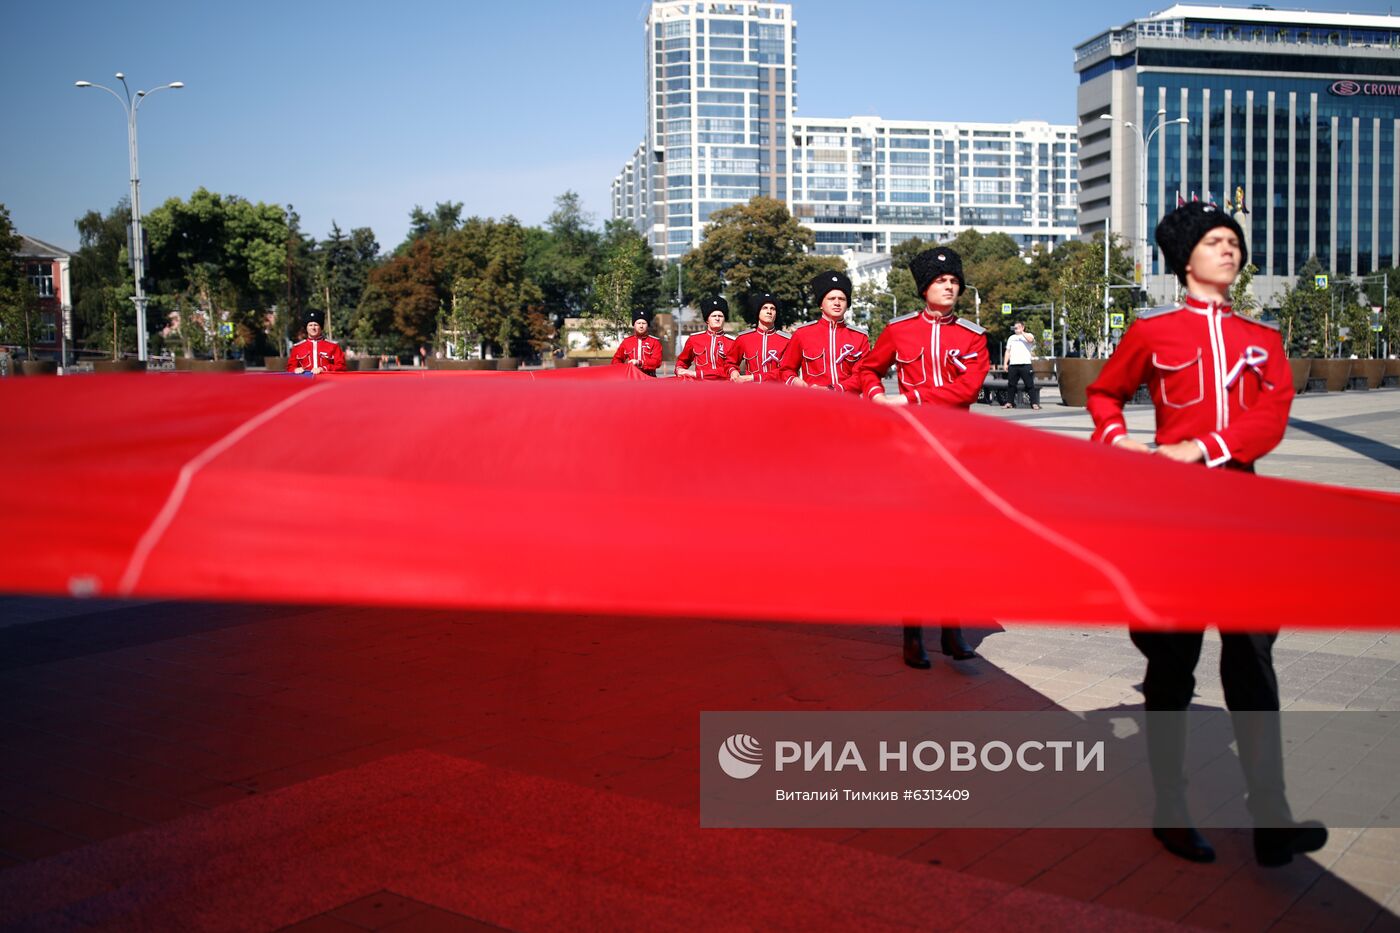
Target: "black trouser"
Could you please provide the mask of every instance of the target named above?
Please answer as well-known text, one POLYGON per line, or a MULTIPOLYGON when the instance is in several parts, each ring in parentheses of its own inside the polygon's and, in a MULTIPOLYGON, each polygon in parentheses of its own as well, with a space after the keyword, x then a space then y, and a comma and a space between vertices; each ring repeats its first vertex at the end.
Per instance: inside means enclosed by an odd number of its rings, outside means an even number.
POLYGON ((1008 375, 1007 404, 1015 405, 1017 386, 1018 380, 1024 381, 1025 387, 1033 405, 1039 405, 1039 393, 1035 382, 1032 364, 1011 364, 1008 368, 1008 375))
MULTIPOLYGON (((1284 792, 1278 686, 1271 655, 1277 633, 1222 633, 1221 678, 1227 706, 1232 714, 1241 763, 1249 792, 1248 805, 1257 825, 1279 825, 1292 820, 1284 792)), ((1151 632, 1130 630, 1131 639, 1148 660, 1143 686, 1146 711, 1158 714, 1148 717, 1148 750, 1157 803, 1156 817, 1159 826, 1191 825, 1185 795, 1186 710, 1194 693, 1195 672, 1204 636, 1203 632, 1151 632)))

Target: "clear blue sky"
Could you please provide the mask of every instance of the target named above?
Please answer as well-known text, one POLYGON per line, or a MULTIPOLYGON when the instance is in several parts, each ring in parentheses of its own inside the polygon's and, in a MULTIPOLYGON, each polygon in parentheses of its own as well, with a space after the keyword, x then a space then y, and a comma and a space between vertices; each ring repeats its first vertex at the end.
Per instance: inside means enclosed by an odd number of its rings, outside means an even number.
MULTIPOLYGON (((9 11, 0 38, 0 199, 21 231, 71 249, 78 245, 74 220, 90 208, 106 212, 128 191, 124 116, 103 91, 72 87, 78 78, 115 86, 114 71, 124 71, 134 90, 181 79, 187 88, 155 95, 140 111, 142 202, 148 211, 170 196, 186 197, 199 186, 257 201, 295 205, 309 234, 324 238, 333 218, 344 228, 371 226, 385 249, 404 238, 410 208, 448 200, 464 202, 466 215, 515 215, 528 224, 543 222, 557 193, 575 189, 600 224, 608 215, 610 182, 642 136, 644 115, 642 40, 645 0, 402 0, 398 3, 306 0, 124 4, 76 0, 53 10, 9 11)), ((1169 5, 1162 0, 1067 3, 913 0, 797 0, 799 113, 814 116, 869 114, 905 119, 1075 122, 1072 47, 1104 29, 1169 5)), ((1386 12, 1389 2, 1307 0, 1310 9, 1386 12)))

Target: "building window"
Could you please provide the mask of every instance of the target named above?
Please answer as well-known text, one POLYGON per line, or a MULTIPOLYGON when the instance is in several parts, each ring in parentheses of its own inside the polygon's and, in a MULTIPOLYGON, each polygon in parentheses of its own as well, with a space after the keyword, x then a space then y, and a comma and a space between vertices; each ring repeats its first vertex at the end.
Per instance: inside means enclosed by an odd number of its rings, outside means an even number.
POLYGON ((39 298, 50 298, 54 297, 53 280, 53 271, 51 263, 30 263, 28 266, 27 275, 39 298))

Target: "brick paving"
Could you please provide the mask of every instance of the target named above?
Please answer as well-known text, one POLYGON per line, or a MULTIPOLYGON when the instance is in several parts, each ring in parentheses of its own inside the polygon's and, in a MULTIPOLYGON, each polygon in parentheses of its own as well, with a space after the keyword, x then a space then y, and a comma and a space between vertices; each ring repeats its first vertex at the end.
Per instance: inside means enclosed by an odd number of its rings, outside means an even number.
MULTIPOLYGON (((984 660, 914 672, 899 663, 896 628, 697 622, 668 628, 617 619, 526 620, 356 608, 100 603, 9 598, 0 601, 0 924, 28 928, 129 928, 182 916, 190 929, 533 929, 734 925, 726 895, 762 901, 754 926, 811 928, 815 917, 869 928, 1149 927, 1157 921, 1221 930, 1400 930, 1400 831, 1335 830, 1327 848, 1280 871, 1254 867, 1245 831, 1212 831, 1220 861, 1197 866, 1166 855, 1144 831, 823 830, 748 834, 695 829, 701 709, 1093 709, 1140 704, 1141 659, 1121 630, 998 624, 972 633, 984 660), (465 782, 491 774, 497 794, 443 816, 448 797, 405 787, 438 768, 465 782), (523 781, 551 821, 510 809, 523 781), (747 878, 763 860, 783 868, 766 887, 747 878), (320 804, 328 817, 301 825, 289 815, 320 804), (641 860, 647 826, 669 842, 641 860), (373 790, 375 803, 362 818, 351 804, 373 790)), ((1261 473, 1400 492, 1400 390, 1299 397, 1289 436, 1261 473)), ((1285 629, 1276 649, 1283 701, 1288 709, 1400 709, 1400 637, 1395 630, 1317 631, 1285 629)), ((1088 436, 1088 417, 1045 396, 1043 412, 977 410, 1057 433, 1088 436)), ((1215 671, 1219 641, 1208 636, 1200 668, 1199 705, 1224 706, 1215 671)), ((1377 589, 1377 612, 1391 613, 1382 581, 1337 581, 1377 589)), ((1134 409, 1129 426, 1150 430, 1150 409, 1134 409)), ((1008 566, 1008 574, 1034 575, 1034 566, 1008 566)))

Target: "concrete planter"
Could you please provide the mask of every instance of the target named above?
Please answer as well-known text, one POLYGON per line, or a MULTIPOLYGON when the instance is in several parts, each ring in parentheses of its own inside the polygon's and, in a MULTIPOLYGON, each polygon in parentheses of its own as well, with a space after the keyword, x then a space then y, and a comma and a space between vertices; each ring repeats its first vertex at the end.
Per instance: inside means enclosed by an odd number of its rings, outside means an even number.
POLYGON ((465 369, 473 371, 492 371, 496 370, 497 361, 493 359, 471 359, 465 361, 465 369))
POLYGON ((277 356, 266 356, 264 359, 264 364, 268 372, 286 372, 288 359, 289 358, 277 356))
POLYGON ((94 373, 146 372, 147 368, 146 362, 136 359, 119 359, 115 360, 97 360, 92 363, 94 373))
POLYGON ((1339 392, 1345 390, 1352 369, 1352 361, 1348 359, 1313 359, 1311 362, 1310 377, 1316 379, 1324 379, 1326 384, 1326 392, 1339 392))
POLYGON ((429 357, 426 362, 428 370, 440 370, 444 371, 455 370, 465 370, 469 368, 468 363, 473 361, 441 359, 429 357))
POLYGON ((515 357, 501 357, 496 360, 496 369, 499 371, 515 371, 519 369, 521 360, 515 357))
POLYGON ((189 370, 193 372, 234 373, 244 372, 246 368, 244 361, 240 359, 234 360, 208 360, 196 359, 190 361, 189 370))
POLYGON ((1386 368, 1386 361, 1378 359, 1353 360, 1352 376, 1365 376, 1368 390, 1380 388, 1384 379, 1386 368))
POLYGON ((578 359, 570 357, 556 358, 553 362, 554 368, 558 369, 567 368, 576 368, 578 365, 578 359))
POLYGON ((12 362, 12 372, 16 375, 29 376, 57 375, 58 369, 57 361, 49 360, 23 360, 12 362))
POLYGON ((1087 399, 1086 389, 1097 378, 1107 361, 1102 359, 1060 358, 1055 361, 1062 404, 1071 407, 1085 407, 1087 399))
POLYGON ((376 371, 381 368, 380 359, 377 356, 373 357, 361 357, 347 361, 346 370, 363 371, 376 371))
POLYGON ((1288 362, 1291 370, 1293 387, 1296 394, 1306 391, 1309 375, 1311 370, 1312 360, 1304 358, 1290 358, 1288 362))

